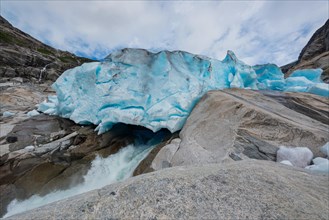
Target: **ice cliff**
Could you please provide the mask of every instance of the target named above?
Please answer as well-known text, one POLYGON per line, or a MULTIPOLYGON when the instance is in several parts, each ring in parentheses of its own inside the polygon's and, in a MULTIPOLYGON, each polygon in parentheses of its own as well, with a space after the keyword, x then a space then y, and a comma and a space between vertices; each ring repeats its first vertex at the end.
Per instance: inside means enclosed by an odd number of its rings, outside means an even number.
POLYGON ((192 109, 200 98, 209 90, 229 88, 237 88, 302 92, 308 92, 328 97, 329 87, 320 80, 322 69, 306 70, 297 70, 286 80, 279 67, 273 64, 250 66, 237 59, 233 52, 229 51, 223 61, 179 51, 170 52, 166 51, 154 53, 141 49, 124 49, 111 54, 102 62, 87 63, 73 69, 65 71, 52 86, 56 92, 57 96, 53 96, 39 105, 39 110, 45 113, 59 115, 72 120, 80 124, 93 124, 98 125, 96 129, 100 133, 107 131, 116 123, 140 125, 155 131, 165 128, 173 132, 181 129, 192 109))

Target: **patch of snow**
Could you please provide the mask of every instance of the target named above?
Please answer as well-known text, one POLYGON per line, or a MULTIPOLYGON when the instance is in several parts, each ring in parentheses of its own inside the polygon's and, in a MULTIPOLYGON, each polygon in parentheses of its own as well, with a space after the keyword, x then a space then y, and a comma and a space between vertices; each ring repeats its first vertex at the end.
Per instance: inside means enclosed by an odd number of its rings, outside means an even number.
POLYGON ((31 145, 30 146, 26 146, 24 149, 28 152, 34 151, 35 147, 31 145))
POLYGON ((293 166, 293 164, 288 160, 284 160, 280 162, 281 164, 290 165, 288 166, 293 166))
POLYGON ((27 116, 31 117, 41 114, 36 110, 32 110, 33 111, 29 111, 27 114, 27 116))
POLYGON ((305 147, 296 147, 292 148, 290 147, 280 146, 279 150, 277 152, 277 162, 285 161, 286 160, 290 161, 293 166, 304 168, 311 163, 312 157, 313 159, 313 154, 311 150, 309 148, 305 147))
POLYGON ((8 111, 4 111, 6 112, 3 112, 2 116, 5 117, 10 117, 15 115, 15 113, 8 111))
POLYGON ((11 144, 4 144, 0 145, 0 157, 4 156, 5 154, 10 153, 9 146, 11 144))
POLYGON ((314 165, 319 165, 325 163, 329 162, 328 161, 328 159, 320 157, 317 157, 312 160, 312 161, 314 165))
POLYGON ((325 145, 320 148, 320 151, 326 155, 328 158, 329 156, 329 143, 328 141, 325 145))
POLYGON ((305 167, 305 168, 317 173, 328 174, 329 174, 329 160, 325 158, 318 157, 314 159, 313 158, 313 163, 315 164, 305 167))

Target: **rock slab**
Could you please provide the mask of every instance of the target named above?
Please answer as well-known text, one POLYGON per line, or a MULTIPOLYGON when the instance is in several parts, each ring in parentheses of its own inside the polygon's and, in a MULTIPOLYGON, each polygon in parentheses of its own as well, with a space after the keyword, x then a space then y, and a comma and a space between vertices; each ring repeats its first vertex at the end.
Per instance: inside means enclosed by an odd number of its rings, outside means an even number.
POLYGON ((328 176, 315 175, 308 173, 304 170, 267 161, 248 160, 224 164, 226 165, 215 164, 196 167, 175 167, 131 178, 125 181, 107 186, 99 190, 95 190, 81 195, 57 202, 23 213, 13 216, 7 219, 147 219, 328 219, 329 214, 328 205, 329 192, 328 183, 328 176))
MULTIPOLYGON (((182 130, 179 135, 181 139, 179 147, 173 148, 169 145, 162 148, 153 162, 153 164, 163 164, 166 160, 170 166, 190 165, 214 163, 218 163, 233 160, 240 160, 249 158, 275 161, 278 148, 282 145, 292 147, 308 147, 313 153, 315 157, 319 156, 324 157, 325 155, 320 151, 320 147, 324 145, 329 139, 329 99, 305 93, 286 93, 271 91, 258 91, 235 89, 225 89, 227 90, 212 91, 207 93, 199 102, 193 110, 182 130), (165 151, 170 151, 171 155, 167 157, 165 151)), ((162 168, 159 166, 154 166, 154 168, 162 168)))

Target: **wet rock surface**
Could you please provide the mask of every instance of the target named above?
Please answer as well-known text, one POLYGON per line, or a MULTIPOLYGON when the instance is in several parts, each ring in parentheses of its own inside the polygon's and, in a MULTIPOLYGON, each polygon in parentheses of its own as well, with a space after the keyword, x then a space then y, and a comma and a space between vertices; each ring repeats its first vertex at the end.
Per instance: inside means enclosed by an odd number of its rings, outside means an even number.
MULTIPOLYGON (((36 105, 46 99, 47 95, 53 94, 49 87, 51 87, 47 84, 41 84, 23 83, 21 78, 13 78, 8 81, 5 79, 0 80, 0 123, 1 128, 0 131, 0 156, 4 155, 4 154, 9 152, 9 146, 23 145, 27 146, 29 145, 22 144, 23 139, 19 141, 16 135, 9 135, 9 134, 17 124, 27 119, 29 119, 28 112, 36 108, 36 105), (9 112, 11 116, 6 116, 9 112)), ((28 136, 28 131, 20 131, 23 132, 27 132, 23 140, 32 138, 28 136)), ((40 127, 39 130, 43 130, 40 127)), ((25 127, 26 129, 29 127, 25 127)))
MULTIPOLYGON (((31 117, 27 114, 36 108, 36 105, 46 99, 47 95, 53 94, 49 84, 29 83, 24 82, 18 78, 13 78, 0 84, 1 99, 0 122, 1 129, 0 144, 0 187, 1 191, 0 204, 0 217, 6 212, 7 205, 15 198, 23 200, 33 195, 44 195, 55 190, 64 190, 83 182, 83 178, 87 173, 90 168, 92 162, 96 156, 106 157, 119 151, 121 148, 133 143, 136 138, 134 132, 144 133, 146 129, 139 127, 121 124, 115 125, 110 131, 98 136, 94 130, 95 126, 84 126, 78 125, 67 119, 49 115, 41 114, 37 114, 31 117)), ((135 175, 142 173, 146 167, 142 164, 135 175)), ((171 139, 169 132, 164 141, 171 139)), ((165 142, 159 145, 165 145, 165 142)))
POLYGON ((327 176, 315 175, 303 170, 268 161, 249 160, 224 164, 215 164, 202 166, 178 167, 171 168, 131 178, 123 182, 109 185, 99 190, 95 190, 78 196, 60 201, 29 211, 13 216, 7 219, 43 219, 47 218, 64 219, 327 219, 329 214, 328 207, 328 198, 329 192, 327 176))
POLYGON ((61 190, 66 189, 75 184, 81 183, 90 166, 91 162, 97 154, 101 155, 105 157, 116 152, 121 148, 131 143, 134 139, 129 132, 129 128, 115 128, 110 131, 99 136, 94 132, 94 127, 83 127, 76 125, 68 120, 53 116, 43 115, 42 114, 20 122, 14 127, 13 131, 9 135, 17 137, 18 141, 12 144, 16 147, 9 147, 10 152, 3 155, 0 159, 1 164, 0 169, 0 182, 1 186, 5 187, 6 195, 1 197, 2 211, 2 215, 9 201, 15 198, 21 199, 25 199, 34 194, 45 194, 55 190, 61 190), (24 141, 31 141, 35 148, 31 150, 24 149, 24 141), (39 140, 25 139, 26 136, 31 137, 38 136, 39 140), (27 127, 21 131, 28 131, 28 135, 24 132, 15 132, 27 127), (39 121, 43 121, 41 128, 41 133, 39 121), (54 126, 47 126, 52 123, 54 126))
POLYGON ((173 166, 203 164, 224 162, 234 160, 236 161, 245 159, 276 160, 276 152, 281 145, 291 147, 309 147, 315 156, 324 156, 319 148, 329 140, 329 127, 328 123, 329 115, 329 99, 314 95, 303 93, 286 93, 270 91, 258 91, 234 89, 219 91, 211 91, 204 96, 193 110, 182 130, 179 134, 181 141, 163 147, 159 152, 152 163, 158 169, 173 166))
MULTIPOLYGON (((73 127, 74 123, 68 120, 59 118, 60 117, 44 115, 42 114, 28 119, 22 123, 15 126, 12 131, 8 134, 6 139, 11 138, 15 138, 16 142, 10 143, 9 150, 14 151, 22 149, 27 146, 31 145, 35 145, 35 146, 47 144, 52 142, 52 141, 63 137, 72 131, 71 127, 73 127)), ((36 149, 39 150, 39 148, 36 149)))
POLYGON ((47 95, 52 94, 48 84, 38 84, 17 82, 15 79, 8 81, 9 83, 0 85, 1 99, 1 111, 0 124, 1 128, 0 147, 0 176, 1 200, 0 215, 3 215, 9 202, 15 198, 24 199, 34 194, 45 194, 55 190, 66 189, 83 181, 83 177, 87 172, 96 154, 106 157, 116 152, 123 147, 131 143, 134 139, 131 134, 131 127, 120 124, 110 131, 101 135, 95 134, 93 126, 83 126, 77 125, 71 121, 60 117, 41 114, 30 117, 26 114, 31 110, 35 109, 35 105, 45 99, 47 95), (11 116, 4 116, 5 111, 13 113, 11 116))

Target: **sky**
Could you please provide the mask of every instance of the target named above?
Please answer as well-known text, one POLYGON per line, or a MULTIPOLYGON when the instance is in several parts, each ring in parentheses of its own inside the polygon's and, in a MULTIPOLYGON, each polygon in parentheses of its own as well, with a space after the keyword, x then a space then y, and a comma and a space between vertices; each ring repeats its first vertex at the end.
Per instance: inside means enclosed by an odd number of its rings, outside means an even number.
POLYGON ((329 1, 306 0, 302 1, 258 1, 154 1, 89 1, 33 0, 0 0, 0 14, 16 27, 45 43, 58 49, 69 51, 81 56, 97 59, 103 59, 113 51, 127 47, 148 49, 155 52, 162 50, 181 50, 222 60, 228 50, 234 51, 238 58, 251 65, 267 63, 274 63, 280 66, 296 60, 301 50, 306 44, 314 32, 325 23, 329 16, 329 1))

